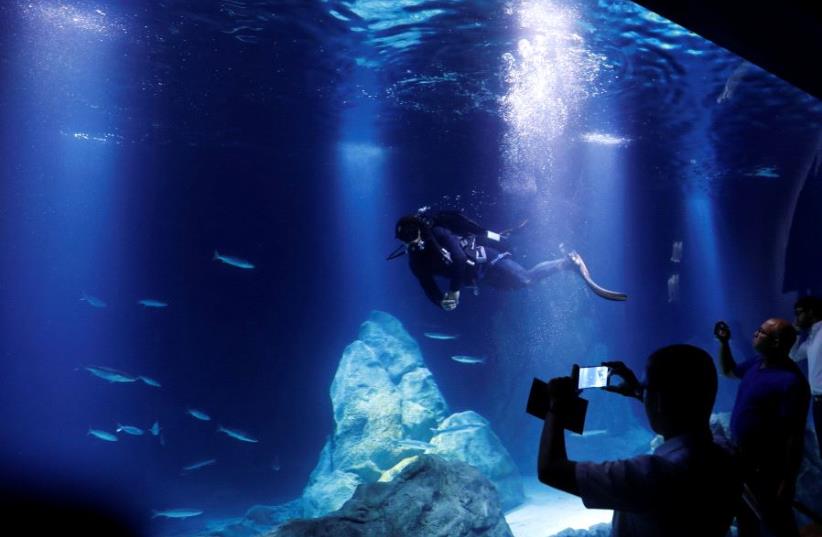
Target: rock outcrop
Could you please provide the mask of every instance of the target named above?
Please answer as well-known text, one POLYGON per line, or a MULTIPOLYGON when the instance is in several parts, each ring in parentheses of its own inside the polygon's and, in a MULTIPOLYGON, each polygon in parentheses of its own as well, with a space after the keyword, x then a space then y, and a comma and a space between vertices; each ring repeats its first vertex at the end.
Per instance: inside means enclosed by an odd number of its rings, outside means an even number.
POLYGON ((390 535, 396 537, 513 537, 503 515, 496 489, 476 468, 458 461, 448 461, 440 457, 429 455, 420 455, 390 482, 359 485, 353 496, 337 511, 322 518, 294 520, 279 527, 269 537, 382 537, 390 535))
POLYGON ((350 498, 359 485, 390 480, 423 453, 433 453, 447 460, 467 462, 478 469, 498 488, 504 509, 518 504, 523 497, 520 475, 510 456, 484 418, 471 411, 448 416, 448 407, 421 355, 418 345, 397 319, 387 313, 374 311, 361 327, 359 337, 345 349, 330 389, 335 429, 327 441, 303 494, 304 515, 309 518, 322 516, 338 509, 350 498))

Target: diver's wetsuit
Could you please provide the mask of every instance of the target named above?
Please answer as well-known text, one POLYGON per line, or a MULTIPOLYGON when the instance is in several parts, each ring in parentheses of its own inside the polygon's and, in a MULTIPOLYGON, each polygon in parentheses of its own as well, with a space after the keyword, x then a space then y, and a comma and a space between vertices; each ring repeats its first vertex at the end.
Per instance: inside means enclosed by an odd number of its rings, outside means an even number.
POLYGON ((474 286, 480 280, 495 288, 508 290, 523 288, 557 270, 567 264, 565 259, 541 263, 528 271, 510 258, 510 254, 487 244, 486 231, 460 214, 451 214, 449 224, 467 235, 475 235, 477 243, 485 247, 486 261, 478 262, 467 254, 461 243, 461 237, 448 228, 436 224, 430 228, 430 235, 426 238, 424 249, 414 248, 409 250, 409 263, 412 272, 419 281, 427 297, 439 307, 445 295, 435 280, 435 275, 448 279, 448 291, 455 292, 466 286, 474 286), (450 260, 441 252, 440 248, 444 249, 450 254, 450 260))

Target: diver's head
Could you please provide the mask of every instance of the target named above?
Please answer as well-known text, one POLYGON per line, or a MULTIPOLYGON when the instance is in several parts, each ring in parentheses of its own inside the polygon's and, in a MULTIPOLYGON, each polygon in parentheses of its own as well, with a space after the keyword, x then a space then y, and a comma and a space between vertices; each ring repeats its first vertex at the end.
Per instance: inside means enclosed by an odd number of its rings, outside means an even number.
POLYGON ((647 362, 644 404, 652 429, 667 438, 688 432, 695 432, 707 429, 717 390, 717 373, 711 357, 705 350, 690 345, 681 344, 664 347, 652 353, 647 362))
POLYGON ((424 224, 416 215, 406 215, 399 219, 395 227, 395 237, 410 246, 420 244, 422 241, 422 231, 424 224))

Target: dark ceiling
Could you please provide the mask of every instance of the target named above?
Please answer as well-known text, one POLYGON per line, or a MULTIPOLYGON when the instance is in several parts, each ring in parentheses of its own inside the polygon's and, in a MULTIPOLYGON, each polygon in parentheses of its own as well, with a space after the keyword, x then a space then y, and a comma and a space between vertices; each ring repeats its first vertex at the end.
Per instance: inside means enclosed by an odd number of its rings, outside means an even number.
POLYGON ((781 78, 818 99, 822 99, 822 73, 819 68, 822 63, 822 6, 819 2, 788 0, 777 2, 751 2, 704 0, 673 1, 669 0, 634 0, 639 4, 725 48, 781 78))

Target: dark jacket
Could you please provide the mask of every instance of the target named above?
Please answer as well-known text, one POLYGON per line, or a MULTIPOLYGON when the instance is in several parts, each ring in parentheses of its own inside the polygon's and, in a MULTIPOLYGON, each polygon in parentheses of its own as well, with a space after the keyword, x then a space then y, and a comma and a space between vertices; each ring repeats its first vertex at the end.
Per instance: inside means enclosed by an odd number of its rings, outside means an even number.
POLYGON ((409 264, 412 272, 419 281, 426 295, 438 307, 445 295, 435 280, 435 275, 448 279, 448 291, 455 292, 467 285, 472 285, 478 277, 477 265, 469 262, 469 258, 460 242, 462 238, 474 235, 482 242, 488 231, 458 212, 438 212, 429 218, 431 226, 423 231, 424 248, 409 249, 409 264))

